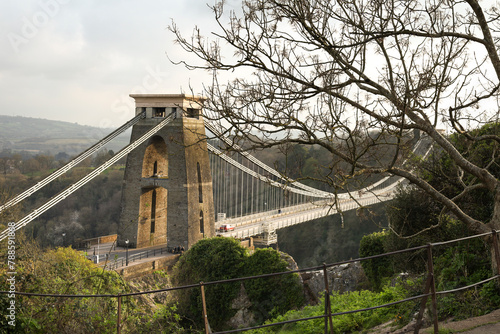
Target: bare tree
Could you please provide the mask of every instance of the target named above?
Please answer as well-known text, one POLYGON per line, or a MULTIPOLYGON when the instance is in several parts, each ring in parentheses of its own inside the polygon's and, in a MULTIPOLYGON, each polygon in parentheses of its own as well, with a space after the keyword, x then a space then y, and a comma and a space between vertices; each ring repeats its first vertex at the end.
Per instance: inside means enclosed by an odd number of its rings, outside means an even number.
POLYGON ((225 12, 223 0, 212 7, 219 30, 207 39, 198 28, 191 38, 185 38, 174 22, 170 27, 181 47, 200 58, 200 63, 179 62, 191 69, 205 69, 214 72, 213 84, 205 89, 211 117, 225 122, 229 132, 252 143, 253 147, 270 147, 288 142, 319 145, 331 152, 333 158, 349 163, 352 168, 333 178, 336 187, 342 187, 346 178, 361 174, 391 174, 403 177, 429 194, 450 213, 467 224, 471 230, 480 233, 500 228, 500 182, 486 167, 471 162, 455 148, 441 129, 449 129, 473 141, 500 141, 500 135, 472 137, 470 130, 484 124, 498 121, 498 90, 500 83, 500 59, 498 53, 500 33, 500 11, 495 7, 482 7, 488 1, 464 0, 246 0, 239 12, 225 12), (404 136, 413 130, 417 130, 433 139, 439 150, 448 154, 460 170, 458 178, 475 182, 461 182, 463 195, 476 188, 487 189, 495 198, 494 212, 490 221, 480 221, 469 215, 461 208, 459 199, 446 196, 411 169, 399 164, 406 151, 404 136), (392 142, 392 158, 377 161, 367 155, 390 136, 399 140, 392 142), (259 134, 261 141, 248 134, 259 134), (230 75, 232 80, 224 81, 230 75))

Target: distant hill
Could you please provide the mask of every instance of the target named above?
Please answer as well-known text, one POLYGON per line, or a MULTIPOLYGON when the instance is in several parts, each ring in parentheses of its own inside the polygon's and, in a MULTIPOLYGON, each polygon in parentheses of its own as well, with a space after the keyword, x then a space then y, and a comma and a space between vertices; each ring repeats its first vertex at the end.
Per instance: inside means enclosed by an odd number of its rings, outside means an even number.
MULTIPOLYGON (((28 152, 33 154, 46 153, 55 155, 60 152, 64 152, 70 155, 73 155, 81 152, 114 130, 81 125, 74 123, 35 118, 16 116, 10 116, 0 115, 0 152, 5 151, 19 152, 23 151, 28 152)), ((117 151, 129 143, 130 132, 121 135, 108 144, 106 148, 117 151)))

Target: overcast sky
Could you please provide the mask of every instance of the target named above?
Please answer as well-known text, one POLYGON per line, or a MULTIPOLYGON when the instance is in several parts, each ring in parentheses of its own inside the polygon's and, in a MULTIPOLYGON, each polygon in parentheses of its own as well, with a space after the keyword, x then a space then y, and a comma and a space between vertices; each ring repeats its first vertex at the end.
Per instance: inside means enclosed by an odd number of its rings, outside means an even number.
MULTIPOLYGON (((189 85, 193 86, 196 93, 201 93, 201 83, 209 80, 207 73, 189 71, 182 67, 171 64, 166 55, 177 60, 187 56, 173 41, 175 37, 167 29, 172 19, 179 25, 186 36, 190 36, 195 24, 205 31, 213 31, 213 16, 206 3, 213 4, 214 0, 24 0, 3 0, 0 4, 0 31, 2 35, 0 42, 0 114, 42 118, 103 127, 118 127, 133 116, 133 100, 127 96, 131 93, 190 93, 189 85)), ((241 0, 228 0, 228 6, 234 5, 241 0)))

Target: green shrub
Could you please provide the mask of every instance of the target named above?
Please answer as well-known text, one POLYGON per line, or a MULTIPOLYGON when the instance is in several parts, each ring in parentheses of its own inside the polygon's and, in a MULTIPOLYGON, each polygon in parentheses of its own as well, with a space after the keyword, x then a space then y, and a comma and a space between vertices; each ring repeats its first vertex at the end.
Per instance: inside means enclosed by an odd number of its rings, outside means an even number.
MULTIPOLYGON (((252 304, 251 309, 256 317, 257 323, 261 323, 265 320, 283 313, 289 310, 302 306, 304 302, 301 284, 297 273, 264 278, 254 279, 245 281, 244 284, 247 294, 252 304)), ((270 248, 266 249, 258 249, 250 256, 245 260, 245 276, 252 276, 271 273, 287 271, 287 262, 281 258, 280 253, 270 248)))
MULTIPOLYGON (((70 248, 59 248, 52 250, 43 251, 35 244, 26 241, 18 244, 16 251, 16 289, 19 291, 46 294, 114 294, 126 292, 128 287, 123 278, 115 272, 104 270, 89 261, 78 252, 70 248)), ((16 296, 16 322, 14 328, 8 325, 3 316, 0 322, 0 332, 25 333, 81 333, 96 332, 102 333, 113 332, 116 328, 117 298, 64 298, 16 296)), ((125 317, 137 307, 131 299, 124 299, 122 303, 122 316, 125 317)), ((6 290, 6 279, 9 275, 5 267, 0 272, 0 289, 6 290)), ((6 296, 2 295, 0 303, 4 305, 8 301, 6 296)))
MULTIPOLYGON (((174 286, 180 286, 234 278, 238 277, 244 263, 247 251, 236 240, 229 238, 213 238, 201 240, 183 254, 174 268, 172 275, 172 282, 174 286)), ((208 317, 213 328, 225 328, 225 324, 237 311, 231 308, 231 302, 236 297, 240 286, 238 282, 205 286, 205 292, 208 317)), ((178 295, 180 313, 201 328, 203 326, 201 289, 196 287, 191 289, 179 290, 178 295)))
MULTIPOLYGON (((287 262, 282 259, 279 252, 271 249, 257 250, 252 256, 234 239, 217 237, 202 240, 186 251, 174 268, 172 275, 172 282, 174 286, 178 286, 229 279, 233 278, 286 271, 287 262)), ((298 274, 288 274, 275 277, 258 279, 241 282, 214 284, 205 286, 205 292, 208 318, 212 329, 224 329, 229 328, 228 322, 235 314, 237 310, 233 309, 231 305, 243 286, 251 303, 251 310, 255 315, 255 322, 261 322, 272 316, 281 314, 292 308, 303 306, 303 294, 298 274)), ((192 288, 193 289, 180 290, 178 294, 179 312, 193 324, 199 328, 203 327, 201 292, 200 288, 192 288)))
MULTIPOLYGON (((392 264, 390 258, 386 256, 383 257, 362 261, 361 264, 366 275, 375 290, 379 290, 380 289, 383 278, 389 277, 393 275, 392 264)), ((359 250, 360 258, 368 257, 385 253, 384 244, 388 234, 385 230, 381 232, 377 232, 364 236, 361 240, 359 250)))
POLYGON ((181 318, 177 311, 177 306, 175 303, 168 305, 162 305, 155 311, 153 315, 148 314, 141 318, 138 316, 133 320, 136 324, 134 333, 158 333, 181 334, 194 333, 193 329, 181 327, 181 318))
MULTIPOLYGON (((406 323, 417 306, 417 302, 409 302, 364 312, 359 312, 333 317, 333 325, 334 333, 340 333, 361 332, 380 324, 393 320, 396 325, 406 323)), ((330 296, 330 301, 332 308, 332 313, 338 313, 352 310, 361 309, 405 299, 408 295, 405 285, 398 284, 395 286, 382 288, 381 292, 362 291, 339 294, 335 292, 330 296)), ((281 333, 279 334, 313 334, 322 333, 324 329, 324 317, 312 320, 290 323, 285 325, 268 327, 263 329, 250 331, 249 333, 254 334, 281 333)), ((312 306, 307 306, 300 310, 293 310, 266 322, 268 323, 280 322, 325 315, 325 298, 323 297, 318 305, 312 306)))
MULTIPOLYGON (((436 287, 438 291, 450 290, 470 285, 483 280, 491 276, 489 249, 481 239, 470 239, 446 248, 442 254, 434 258, 434 268, 436 280, 436 287)), ((493 281, 485 285, 463 291, 445 295, 438 299, 439 314, 442 319, 452 316, 456 319, 464 319, 470 317, 482 315, 496 309, 500 304, 499 289, 493 281)))

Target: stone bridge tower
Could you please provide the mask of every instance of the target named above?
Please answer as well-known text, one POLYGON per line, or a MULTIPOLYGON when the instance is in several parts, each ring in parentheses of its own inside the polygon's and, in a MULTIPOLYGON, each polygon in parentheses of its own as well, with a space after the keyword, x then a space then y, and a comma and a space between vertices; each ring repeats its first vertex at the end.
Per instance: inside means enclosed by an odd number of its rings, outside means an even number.
POLYGON ((143 247, 166 243, 170 247, 183 246, 186 250, 203 237, 211 237, 215 235, 212 181, 208 155, 202 110, 203 98, 184 95, 158 94, 130 94, 135 100, 137 114, 145 111, 146 117, 132 127, 131 143, 174 112, 176 118, 128 155, 122 190, 121 213, 118 237, 118 245, 125 245, 125 240, 129 240, 129 247, 143 247))

